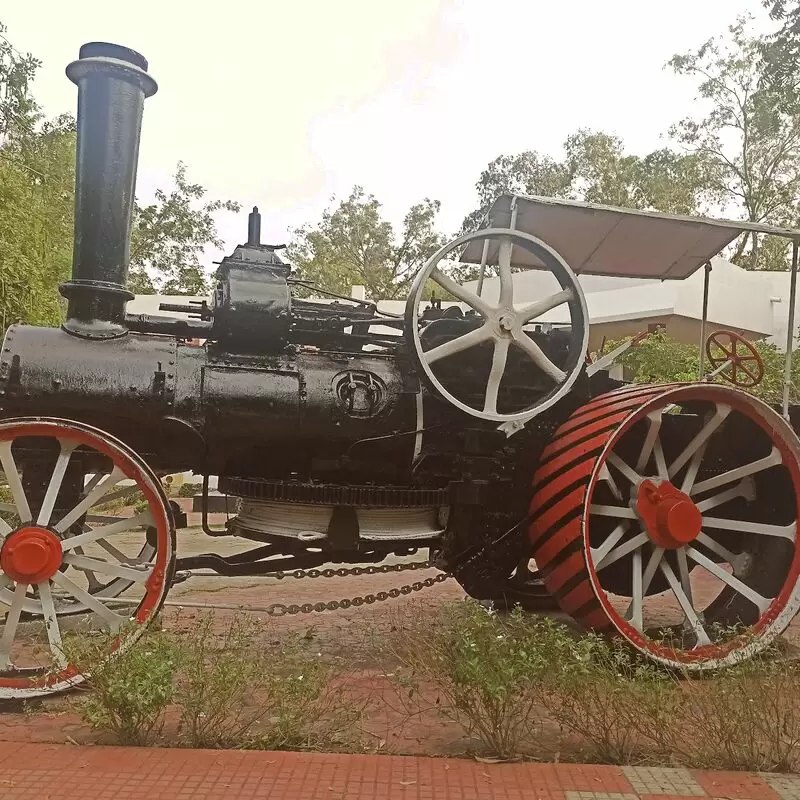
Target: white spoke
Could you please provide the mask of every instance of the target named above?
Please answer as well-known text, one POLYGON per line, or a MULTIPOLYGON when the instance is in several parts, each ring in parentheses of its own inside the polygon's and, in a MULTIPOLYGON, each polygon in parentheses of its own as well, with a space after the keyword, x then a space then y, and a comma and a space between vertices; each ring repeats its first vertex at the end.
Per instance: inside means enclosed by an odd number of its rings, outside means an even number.
POLYGON ((796 521, 784 526, 730 519, 709 517, 703 516, 702 521, 703 527, 762 535, 783 538, 793 541, 796 533, 796 521))
POLYGON ((524 351, 525 351, 538 367, 554 381, 558 383, 563 382, 566 377, 566 373, 559 368, 548 358, 537 344, 528 336, 523 332, 513 335, 513 341, 524 351))
POLYGON ((696 636, 697 642, 697 646, 709 645, 711 642, 697 614, 694 609, 690 600, 684 592, 672 569, 666 560, 662 560, 659 566, 667 580, 673 593, 682 609, 687 621, 696 636))
POLYGON ((513 240, 509 237, 503 237, 500 241, 498 257, 498 267, 500 283, 499 306, 509 309, 513 309, 513 279, 511 269, 511 259, 513 247, 513 240))
MULTIPOLYGON (((641 608, 637 610, 635 607, 636 601, 636 594, 632 594, 632 600, 625 614, 625 618, 629 620, 635 625, 637 617, 639 622, 638 629, 643 631, 643 610, 644 596, 648 590, 662 557, 664 550, 661 548, 655 548, 648 559, 647 565, 641 578, 641 587, 640 591, 641 601, 641 608)), ((633 555, 634 565, 634 589, 636 585, 636 561, 637 557, 641 559, 642 550, 636 550, 633 555)))
POLYGON ((1 544, 5 537, 12 530, 9 524, 4 520, 0 517, 0 542, 1 544))
POLYGON ((613 506, 594 504, 589 507, 590 514, 594 514, 602 516, 612 517, 622 519, 636 519, 637 515, 633 509, 627 506, 613 506))
POLYGON ((701 501, 696 504, 699 511, 703 512, 741 497, 750 502, 756 499, 755 486, 754 481, 750 478, 745 478, 738 485, 701 501))
POLYGON ((105 561, 75 554, 67 553, 63 558, 64 562, 78 569, 90 571, 140 583, 146 582, 152 569, 136 569, 115 564, 105 561))
POLYGON ((23 607, 27 590, 27 585, 22 583, 17 583, 15 589, 11 605, 6 615, 4 624, 2 639, 0 639, 0 671, 8 669, 10 665, 11 649, 15 636, 20 617, 23 607))
POLYGON ((613 466, 627 478, 630 483, 637 485, 643 480, 642 476, 635 471, 630 467, 615 453, 612 452, 607 455, 607 462, 613 466))
POLYGON ((437 268, 431 272, 431 278, 449 293, 468 305, 484 317, 488 317, 492 313, 493 309, 488 303, 469 290, 462 286, 445 274, 437 268))
POLYGON ((592 548, 592 555, 593 559, 596 564, 600 563, 608 554, 611 550, 620 540, 629 528, 630 523, 623 521, 612 531, 604 542, 598 548, 592 548))
POLYGON ((446 342, 423 353, 423 357, 428 364, 432 364, 439 360, 453 355, 480 344, 492 338, 488 326, 485 325, 480 328, 474 330, 464 335, 446 342))
POLYGON ((14 503, 16 507, 15 512, 23 524, 31 521, 32 517, 27 498, 25 494, 11 449, 11 442, 0 442, 0 462, 11 492, 14 503))
POLYGON ((656 547, 651 554, 644 572, 643 581, 643 592, 647 591, 653 579, 664 554, 664 548, 656 547))
POLYGON ((632 564, 632 601, 629 608, 629 620, 634 627, 640 631, 643 631, 643 601, 644 595, 642 565, 642 552, 640 548, 633 553, 632 564))
POLYGON ((53 581, 77 600, 93 611, 106 622, 112 631, 117 631, 125 621, 125 618, 117 614, 83 589, 77 585, 61 572, 57 572, 53 578, 53 581))
POLYGON ((601 466, 598 476, 598 481, 603 481, 607 483, 614 498, 621 501, 622 499, 622 494, 606 463, 601 466))
POLYGON ((54 526, 57 533, 63 533, 87 511, 99 501, 105 494, 125 477, 124 472, 120 469, 115 467, 109 476, 94 488, 64 517, 54 526))
POLYGON ((664 480, 667 480, 669 476, 665 457, 660 439, 658 439, 655 443, 653 452, 658 476, 664 480))
POLYGON ((734 576, 730 574, 713 561, 698 551, 691 547, 686 548, 688 557, 704 568, 710 573, 725 583, 737 592, 749 600, 763 613, 769 607, 771 600, 761 595, 734 576))
POLYGON ((64 668, 67 664, 67 660, 63 651, 63 645, 58 621, 54 605, 49 581, 44 581, 36 585, 37 586, 42 607, 43 616, 52 655, 56 663, 60 668, 64 668))
POLYGON ((692 494, 699 494, 714 489, 755 474, 782 463, 782 457, 777 447, 773 447, 770 455, 746 465, 739 467, 696 484, 693 488, 692 494))
POLYGON ((90 480, 84 485, 83 492, 84 495, 88 494, 102 479, 105 473, 100 472, 94 474, 90 480))
POLYGON ((523 324, 527 323, 558 306, 573 299, 575 293, 570 289, 565 289, 548 297, 530 304, 517 311, 517 318, 523 324))
POLYGON ((63 540, 62 545, 63 551, 73 550, 77 547, 81 547, 109 536, 128 531, 132 529, 153 524, 153 518, 149 509, 137 515, 102 527, 91 530, 63 540))
POLYGON ((658 439, 662 422, 662 411, 658 410, 647 415, 648 424, 648 430, 636 464, 636 471, 641 474, 645 470, 658 439))
POLYGON ((707 447, 708 442, 706 440, 699 448, 692 457, 687 468, 684 478, 681 484, 680 491, 686 493, 690 493, 693 486, 707 447))
POLYGON ((509 339, 495 340, 492 364, 486 390, 485 398, 484 413, 497 413, 497 403, 500 386, 506 367, 509 344, 509 339))
MULTIPOLYGON (((102 503, 97 503, 94 505, 104 505, 114 501, 128 497, 141 492, 139 486, 134 484, 120 489, 102 497, 102 503)), ((98 485, 95 482, 91 490, 86 492, 84 496, 88 496, 93 489, 98 485)))
POLYGON ((690 603, 693 603, 691 583, 686 553, 684 548, 679 548, 676 552, 680 582, 683 590, 690 603))
POLYGON ((120 563, 132 566, 148 563, 138 557, 130 557, 126 555, 104 539, 98 539, 96 544, 117 559, 120 563))
POLYGON ((37 518, 37 525, 44 526, 49 524, 55 503, 73 452, 79 443, 59 440, 61 448, 37 518))
POLYGON ((640 533, 618 547, 610 551, 604 559, 600 563, 596 563, 595 568, 598 571, 614 563, 648 542, 650 537, 645 533, 640 533))
MULTIPOLYGON (((91 593, 95 593, 104 586, 97 578, 94 572, 88 569, 76 567, 85 574, 88 584, 88 588, 91 593)), ((76 554, 83 556, 86 555, 81 547, 76 547, 75 550, 76 554)))
POLYGON ((670 477, 674 477, 680 470, 700 448, 704 446, 713 433, 717 430, 727 417, 731 411, 731 407, 725 404, 718 404, 715 412, 711 418, 693 438, 681 453, 669 467, 668 473, 670 477))
POLYGON ((719 556, 736 569, 738 563, 742 560, 742 556, 737 555, 720 544, 707 534, 701 531, 696 538, 697 542, 704 545, 707 549, 719 556))

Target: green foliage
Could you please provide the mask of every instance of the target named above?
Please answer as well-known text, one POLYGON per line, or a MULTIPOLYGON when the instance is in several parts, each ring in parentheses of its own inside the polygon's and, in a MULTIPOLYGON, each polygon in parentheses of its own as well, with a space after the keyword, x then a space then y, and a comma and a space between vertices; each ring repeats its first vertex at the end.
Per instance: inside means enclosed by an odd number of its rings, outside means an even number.
MULTIPOLYGON (((658 331, 645 339, 622 355, 619 359, 626 371, 626 378, 636 383, 663 383, 693 381, 699 378, 699 365, 700 351, 698 345, 685 344, 672 339, 663 331, 658 331)), ((785 357, 774 345, 763 342, 754 342, 753 346, 764 362, 764 377, 757 386, 744 390, 771 404, 781 404, 783 396, 785 357)), ((800 398, 800 358, 794 356, 792 368, 792 386, 790 392, 790 401, 797 402, 800 398)), ((609 352, 626 340, 606 342, 604 350, 609 352)), ((706 359, 706 372, 710 371, 710 365, 706 359)), ((716 377, 717 382, 724 382, 724 378, 716 377)))
MULTIPOLYGON (((741 18, 727 29, 729 36, 712 38, 695 51, 673 57, 669 64, 677 74, 697 79, 699 97, 710 110, 703 118, 687 117, 672 128, 672 136, 692 153, 707 159, 712 168, 708 174, 709 188, 727 204, 742 210, 746 220, 793 227, 797 222, 796 199, 800 193, 800 96, 783 82, 765 80, 764 49, 766 40, 749 33, 749 19, 741 18)), ((773 249, 761 249, 759 235, 752 233, 740 238, 731 260, 749 268, 768 269, 786 269, 789 262, 773 249)))
POLYGON ((168 193, 160 189, 155 192, 155 202, 146 206, 137 205, 134 211, 130 256, 129 288, 136 293, 151 293, 204 295, 209 292, 209 280, 200 260, 206 246, 222 247, 222 243, 217 231, 215 214, 220 211, 238 212, 241 206, 233 201, 203 200, 207 191, 201 185, 189 182, 186 175, 186 166, 180 161, 174 175, 174 188, 168 193))
MULTIPOLYGON (((347 199, 326 210, 318 224, 297 229, 286 253, 297 269, 297 276, 302 280, 326 290, 349 296, 352 285, 365 285, 368 299, 392 299, 405 294, 419 268, 443 244, 443 239, 434 229, 434 221, 440 207, 439 202, 427 199, 411 207, 404 219, 400 239, 396 239, 393 226, 381 216, 381 205, 373 195, 367 195, 361 187, 355 186, 347 199)), ((312 290, 298 287, 300 295, 313 294, 312 290)))
POLYGON ((172 701, 175 675, 180 662, 180 650, 166 633, 152 632, 147 634, 131 648, 106 661, 106 654, 112 640, 109 636, 89 637, 72 637, 65 641, 66 655, 82 674, 91 676, 91 691, 81 706, 82 717, 94 728, 111 733, 120 744, 142 746, 151 744, 162 732, 168 707, 172 701))

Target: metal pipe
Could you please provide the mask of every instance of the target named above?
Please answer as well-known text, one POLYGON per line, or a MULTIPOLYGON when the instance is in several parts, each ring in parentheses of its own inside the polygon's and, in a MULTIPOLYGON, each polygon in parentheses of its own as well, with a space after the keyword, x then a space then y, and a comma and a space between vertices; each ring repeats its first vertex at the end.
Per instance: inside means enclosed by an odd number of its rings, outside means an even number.
POLYGON ((784 418, 788 419, 789 402, 792 379, 792 363, 794 344, 794 325, 798 259, 800 247, 800 239, 794 237, 793 243, 788 319, 787 342, 785 360, 784 383, 782 411, 784 418))
POLYGON ((708 261, 705 266, 703 302, 701 325, 699 368, 699 380, 704 379, 705 359, 705 350, 706 328, 708 308, 709 289, 711 265, 708 261))
POLYGON ((61 285, 60 292, 68 301, 66 330, 79 336, 98 339, 118 337, 127 331, 124 323, 125 303, 135 296, 126 289, 138 156, 144 100, 158 91, 156 83, 147 73, 147 61, 137 52, 115 44, 95 42, 82 45, 78 60, 67 66, 66 75, 78 88, 74 244, 72 279, 61 285))

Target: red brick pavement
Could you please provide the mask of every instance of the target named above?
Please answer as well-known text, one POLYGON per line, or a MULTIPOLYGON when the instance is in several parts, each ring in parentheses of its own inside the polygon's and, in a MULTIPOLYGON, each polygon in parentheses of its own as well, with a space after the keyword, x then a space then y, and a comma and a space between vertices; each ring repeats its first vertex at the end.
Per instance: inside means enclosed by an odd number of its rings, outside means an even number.
POLYGON ((142 800, 169 800, 221 798, 287 800, 434 800, 448 798, 464 800, 667 800, 690 797, 728 798, 732 800, 800 800, 800 776, 697 772, 679 769, 537 764, 486 764, 468 760, 366 755, 344 755, 94 747, 0 742, 0 797, 4 800, 142 800))

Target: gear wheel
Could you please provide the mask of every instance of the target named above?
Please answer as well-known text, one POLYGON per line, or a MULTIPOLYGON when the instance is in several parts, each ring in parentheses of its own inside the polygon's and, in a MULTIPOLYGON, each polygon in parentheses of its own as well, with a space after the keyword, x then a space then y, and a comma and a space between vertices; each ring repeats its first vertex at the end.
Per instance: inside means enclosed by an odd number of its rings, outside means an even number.
POLYGON ((237 477, 221 477, 219 481, 219 492, 248 499, 278 502, 364 507, 397 508, 427 507, 445 505, 450 503, 447 489, 419 489, 399 487, 359 486, 241 478, 237 477))

